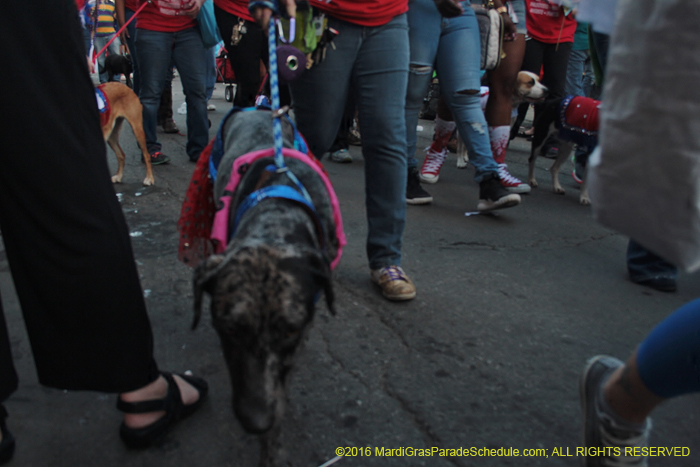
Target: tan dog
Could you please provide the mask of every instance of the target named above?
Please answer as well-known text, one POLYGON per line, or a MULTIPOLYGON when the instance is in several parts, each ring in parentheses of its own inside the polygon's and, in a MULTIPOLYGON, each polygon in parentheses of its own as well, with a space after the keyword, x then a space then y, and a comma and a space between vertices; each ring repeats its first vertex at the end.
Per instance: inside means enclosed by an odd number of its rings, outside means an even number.
POLYGON ((154 185, 154 180, 150 156, 147 150, 145 135, 142 120, 142 106, 136 94, 127 86, 118 82, 109 82, 96 87, 96 95, 99 105, 101 100, 100 91, 104 97, 104 111, 100 110, 101 123, 104 140, 108 143, 116 155, 118 163, 118 171, 112 178, 112 183, 121 183, 125 164, 125 155, 119 144, 119 132, 125 119, 131 127, 138 144, 142 152, 142 156, 146 166, 146 177, 142 183, 146 186, 154 185))

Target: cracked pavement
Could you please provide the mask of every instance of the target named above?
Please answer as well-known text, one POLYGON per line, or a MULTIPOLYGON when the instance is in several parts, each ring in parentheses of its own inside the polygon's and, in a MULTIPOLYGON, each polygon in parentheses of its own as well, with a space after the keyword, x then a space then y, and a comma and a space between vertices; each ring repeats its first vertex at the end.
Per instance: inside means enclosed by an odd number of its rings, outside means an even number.
MULTIPOLYGON (((677 294, 665 294, 631 284, 626 278, 624 255, 627 239, 596 224, 589 208, 578 205, 578 188, 570 176, 570 162, 560 176, 567 195, 554 195, 547 170, 553 161, 539 157, 537 171, 540 187, 524 197, 521 206, 489 216, 464 216, 475 209, 479 192, 471 168, 459 170, 449 155, 437 184, 424 186, 436 198, 432 206, 409 206, 404 243, 404 268, 418 286, 418 297, 409 303, 387 303, 370 281, 365 253, 364 177, 360 148, 352 146, 353 164, 324 163, 339 197, 349 243, 334 277, 337 316, 331 316, 321 299, 314 323, 289 381, 289 402, 281 433, 290 466, 316 467, 334 457, 337 447, 372 447, 371 457, 344 457, 336 466, 577 466, 578 457, 377 457, 373 448, 544 448, 548 450, 580 446, 581 421, 577 378, 587 358, 605 352, 624 360, 652 327, 676 308, 700 295, 698 275, 681 275, 677 294)), ((120 138, 128 160, 123 184, 115 185, 126 215, 155 336, 156 357, 163 370, 191 370, 209 380, 212 396, 199 413, 176 427, 160 445, 143 452, 126 451, 116 435, 120 418, 113 395, 47 389, 38 385, 4 251, 0 249, 0 286, 21 386, 6 404, 11 415, 8 422, 18 442, 13 466, 257 466, 257 438, 244 432, 232 414, 230 383, 217 338, 207 315, 193 332, 191 270, 177 261, 177 218, 193 168, 184 152, 184 136, 159 134, 172 164, 155 167, 156 186, 142 187, 143 169, 129 129, 120 138)), ((694 395, 667 402, 655 412, 651 446, 690 446, 690 457, 652 459, 649 465, 690 467, 700 465, 700 396, 694 395)), ((528 142, 515 139, 506 158, 513 175, 526 179, 528 142)), ((222 84, 218 84, 213 98, 218 110, 210 113, 213 135, 230 104, 224 101, 222 84)), ((432 122, 420 120, 419 148, 432 138, 432 122)), ((184 101, 179 84, 175 83, 174 110, 184 101)), ((185 115, 175 114, 176 123, 185 131, 185 115)), ((112 171, 117 165, 113 154, 107 150, 112 171)))

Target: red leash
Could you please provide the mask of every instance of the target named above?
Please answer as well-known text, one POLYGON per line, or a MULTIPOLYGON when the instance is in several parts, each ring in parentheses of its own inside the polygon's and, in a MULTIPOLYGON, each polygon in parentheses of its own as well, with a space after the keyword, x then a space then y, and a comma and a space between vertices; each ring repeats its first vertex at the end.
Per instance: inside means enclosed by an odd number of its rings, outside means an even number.
POLYGON ((93 54, 92 63, 94 64, 98 56, 102 54, 109 46, 121 33, 136 17, 143 9, 147 5, 152 1, 148 0, 141 5, 131 18, 127 21, 125 23, 115 34, 107 43, 97 54, 93 54))

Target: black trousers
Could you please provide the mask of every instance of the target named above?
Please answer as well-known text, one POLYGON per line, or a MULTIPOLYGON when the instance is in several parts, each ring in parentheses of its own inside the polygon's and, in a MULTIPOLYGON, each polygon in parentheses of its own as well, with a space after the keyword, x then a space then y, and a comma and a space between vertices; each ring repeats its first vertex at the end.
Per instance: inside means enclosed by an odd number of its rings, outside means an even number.
MULTIPOLYGON (((261 59, 266 68, 268 66, 269 58, 267 31, 263 31, 256 23, 245 21, 246 33, 242 37, 238 45, 232 45, 231 40, 233 28, 239 21, 239 17, 229 13, 215 5, 215 13, 217 24, 236 78, 237 92, 232 105, 242 107, 254 106, 257 93, 262 83, 263 76, 261 76, 260 67, 261 59)), ((288 86, 281 82, 279 86, 281 106, 290 105, 291 99, 288 86)), ((269 78, 265 84, 265 94, 270 95, 269 86, 269 78)))
MULTIPOLYGON (((40 382, 45 385, 64 389, 126 392, 147 385, 159 376, 153 356, 152 335, 125 220, 111 183, 93 88, 88 72, 81 30, 74 0, 6 0, 0 18, 0 99, 4 116, 0 131, 0 228, 30 341, 40 382)), ((13 365, 5 322, 0 305, 0 403, 17 388, 17 377, 13 365)))

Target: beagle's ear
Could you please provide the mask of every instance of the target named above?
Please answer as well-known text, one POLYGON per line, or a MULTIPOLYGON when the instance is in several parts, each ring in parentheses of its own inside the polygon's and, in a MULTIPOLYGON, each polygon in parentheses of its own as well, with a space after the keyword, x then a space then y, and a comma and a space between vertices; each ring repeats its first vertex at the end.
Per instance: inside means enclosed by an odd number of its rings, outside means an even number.
POLYGON ((195 269, 193 278, 194 296, 194 316, 192 329, 196 328, 201 317, 201 311, 203 295, 205 292, 211 295, 216 285, 218 274, 224 262, 224 255, 211 255, 205 262, 201 264, 195 269))

